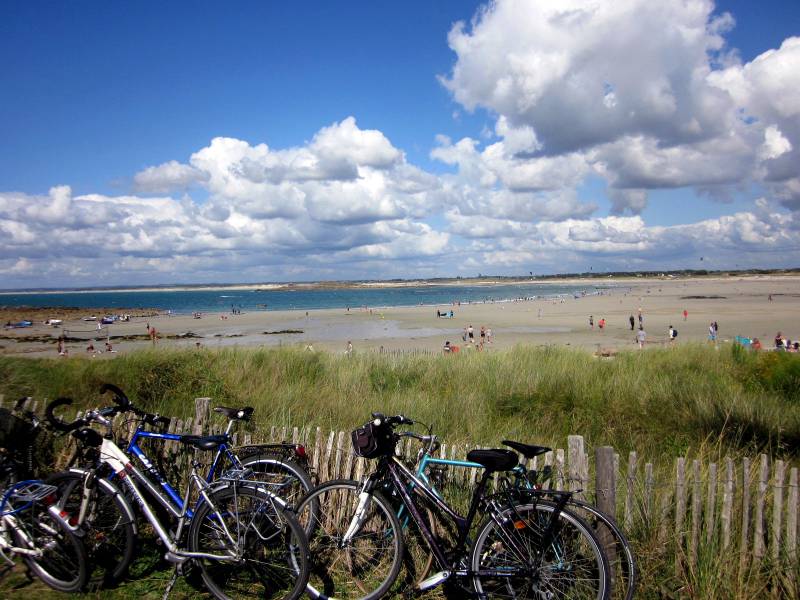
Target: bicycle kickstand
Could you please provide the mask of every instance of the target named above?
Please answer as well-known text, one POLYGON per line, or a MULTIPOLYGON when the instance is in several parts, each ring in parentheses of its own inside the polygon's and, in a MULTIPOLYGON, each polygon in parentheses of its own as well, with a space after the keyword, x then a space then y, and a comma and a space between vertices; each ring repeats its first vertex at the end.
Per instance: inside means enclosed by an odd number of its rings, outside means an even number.
POLYGON ((179 565, 176 565, 173 571, 172 577, 170 579, 166 587, 163 595, 161 600, 168 600, 172 590, 174 587, 180 574, 179 565))

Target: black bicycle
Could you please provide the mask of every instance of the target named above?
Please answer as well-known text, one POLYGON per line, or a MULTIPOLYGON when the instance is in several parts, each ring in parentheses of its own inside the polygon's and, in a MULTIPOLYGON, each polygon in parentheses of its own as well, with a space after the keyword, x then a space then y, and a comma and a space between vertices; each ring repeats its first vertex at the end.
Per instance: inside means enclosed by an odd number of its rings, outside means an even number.
POLYGON ((389 417, 374 413, 373 420, 352 433, 355 454, 378 461, 376 469, 362 481, 333 480, 315 488, 298 507, 298 516, 306 531, 309 518, 314 520, 309 542, 313 566, 307 590, 314 598, 379 598, 391 590, 400 572, 404 551, 403 527, 398 516, 398 504, 407 512, 439 567, 439 571, 416 584, 418 592, 430 589, 447 582, 482 598, 607 600, 609 596, 609 566, 601 546, 590 527, 581 518, 565 508, 571 492, 553 493, 548 500, 535 492, 513 486, 501 478, 498 492, 488 494, 487 485, 495 473, 509 471, 518 464, 517 453, 504 449, 472 450, 466 458, 485 469, 472 495, 466 517, 459 514, 394 453, 396 444, 401 437, 412 437, 425 443, 431 438, 410 431, 398 432, 394 428, 414 422, 401 415, 389 417), (429 515, 449 521, 457 534, 452 544, 433 533, 429 515), (305 507, 315 505, 320 508, 317 518, 305 507), (475 531, 473 525, 479 515, 484 518, 475 531))

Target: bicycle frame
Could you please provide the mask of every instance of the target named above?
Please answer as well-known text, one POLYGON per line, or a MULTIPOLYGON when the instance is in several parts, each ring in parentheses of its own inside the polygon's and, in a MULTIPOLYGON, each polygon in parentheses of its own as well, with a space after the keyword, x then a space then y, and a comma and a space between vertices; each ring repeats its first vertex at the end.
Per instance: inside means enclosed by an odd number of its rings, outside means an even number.
MULTIPOLYGON (((193 515, 193 511, 185 506, 184 501, 176 489, 168 482, 166 478, 155 466, 138 444, 141 438, 148 438, 179 442, 184 435, 180 434, 160 433, 147 431, 138 426, 127 447, 126 453, 135 456, 147 472, 154 477, 161 489, 157 488, 150 479, 144 478, 144 485, 164 507, 177 517, 184 511, 190 519, 193 515)), ((210 484, 214 479, 223 456, 229 460, 235 469, 241 469, 242 465, 237 456, 231 452, 227 444, 223 443, 218 447, 208 473, 205 479, 206 484, 210 484)), ((229 424, 225 434, 229 434, 231 423, 229 424)))
MULTIPOLYGON (((506 570, 491 570, 475 572, 470 569, 458 568, 458 562, 466 555, 465 548, 480 502, 486 500, 484 492, 492 471, 485 471, 473 495, 467 515, 460 515, 442 499, 439 493, 421 479, 396 456, 392 456, 383 460, 377 471, 366 479, 362 492, 368 495, 372 488, 388 473, 396 491, 415 522, 440 567, 449 574, 461 576, 513 577, 516 573, 506 570), (445 549, 439 544, 431 530, 423 518, 413 498, 412 493, 423 496, 449 517, 456 525, 458 533, 453 562, 448 561, 445 549)), ((490 499, 487 513, 501 526, 498 515, 502 510, 496 500, 490 499)), ((360 510, 357 510, 350 528, 354 534, 357 529, 360 510)), ((545 540, 549 539, 553 528, 551 521, 545 534, 545 540)), ((508 539, 510 545, 516 545, 516 540, 508 539)), ((517 547, 517 552, 524 552, 524 548, 517 547)))
MULTIPOLYGON (((214 514, 219 522, 226 537, 233 547, 237 545, 224 520, 216 511, 215 506, 208 492, 212 486, 197 475, 194 464, 185 496, 180 502, 179 512, 170 503, 171 498, 167 499, 130 461, 128 457, 112 440, 104 437, 100 449, 101 461, 109 466, 120 481, 126 486, 170 554, 183 558, 203 558, 214 560, 239 559, 235 553, 224 556, 180 550, 178 544, 187 521, 191 518, 188 504, 193 485, 197 486, 202 501, 206 502, 215 510, 214 514), (139 489, 137 482, 146 486, 179 520, 174 536, 164 527, 139 489)), ((84 503, 89 500, 84 494, 84 503)))
MULTIPOLYGON (((184 508, 183 500, 177 490, 169 483, 164 475, 155 466, 138 444, 139 440, 143 438, 157 439, 169 441, 180 441, 184 434, 151 432, 144 429, 141 422, 137 427, 126 449, 127 454, 135 456, 149 474, 153 476, 163 491, 159 490, 149 479, 145 479, 145 486, 164 507, 177 517, 184 508)), ((232 452, 228 444, 223 442, 216 451, 205 480, 209 484, 213 482, 225 460, 228 460, 234 469, 243 469, 243 464, 236 454, 232 452)), ((235 421, 230 419, 224 434, 230 439, 230 433, 235 421)), ((266 444, 253 447, 273 448, 273 445, 266 444)), ((190 509, 186 510, 188 517, 192 518, 194 512, 190 509)), ((286 484, 269 484, 271 488, 280 487, 286 484)), ((283 448, 283 445, 275 445, 275 448, 283 448)))

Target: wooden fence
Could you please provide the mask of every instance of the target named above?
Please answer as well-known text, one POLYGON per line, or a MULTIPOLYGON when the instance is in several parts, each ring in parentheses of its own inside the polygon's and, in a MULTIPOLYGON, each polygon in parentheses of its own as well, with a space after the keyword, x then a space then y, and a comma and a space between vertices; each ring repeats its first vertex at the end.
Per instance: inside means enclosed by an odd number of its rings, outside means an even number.
MULTIPOLYGON (((589 452, 581 435, 570 435, 564 448, 557 448, 529 462, 528 468, 552 467, 552 476, 549 483, 554 490, 570 490, 614 516, 634 540, 646 536, 673 550, 677 569, 691 568, 700 557, 738 556, 740 571, 765 560, 787 564, 788 577, 793 578, 797 572, 798 510, 798 468, 762 454, 755 458, 724 458, 721 464, 678 456, 671 465, 648 461, 633 451, 624 460, 609 446, 600 446, 589 452)), ((353 456, 349 432, 324 430, 320 428, 273 426, 269 430, 236 432, 233 440, 241 445, 282 441, 304 444, 315 479, 320 482, 338 478, 361 478, 369 468, 369 461, 353 456)), ((224 419, 210 415, 210 398, 197 398, 194 417, 172 420, 171 432, 218 433, 224 429, 224 419)), ((448 484, 468 488, 476 483, 478 472, 474 469, 453 469, 448 472, 448 484)), ((438 453, 440 457, 458 459, 477 446, 467 443, 443 444, 438 453)), ((410 460, 415 460, 418 445, 405 438, 399 446, 399 452, 410 460)), ((175 443, 164 448, 173 463, 181 464, 185 461, 175 443)), ((62 449, 56 467, 62 466, 69 453, 62 449)), ((35 412, 43 407, 33 402, 26 407, 35 412)))

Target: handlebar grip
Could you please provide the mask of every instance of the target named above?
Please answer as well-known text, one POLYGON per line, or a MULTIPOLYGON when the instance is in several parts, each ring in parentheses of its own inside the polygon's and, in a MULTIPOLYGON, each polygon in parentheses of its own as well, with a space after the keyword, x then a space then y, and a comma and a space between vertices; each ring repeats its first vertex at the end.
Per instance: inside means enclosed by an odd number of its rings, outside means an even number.
POLYGON ((100 394, 103 394, 109 391, 111 391, 114 395, 113 401, 121 407, 126 408, 130 407, 131 404, 125 393, 117 386, 109 383, 103 383, 100 388, 100 394))
POLYGON ((60 397, 48 404, 45 410, 45 415, 48 422, 53 428, 60 431, 67 432, 74 430, 80 427, 84 424, 82 419, 79 419, 70 423, 65 423, 55 417, 53 413, 54 409, 60 406, 67 406, 72 404, 72 399, 64 397, 60 397))

